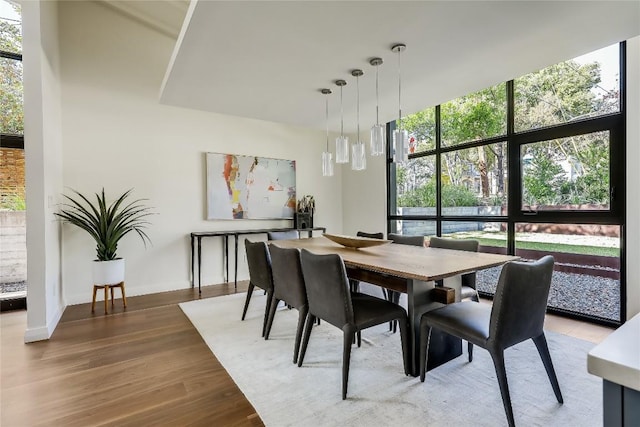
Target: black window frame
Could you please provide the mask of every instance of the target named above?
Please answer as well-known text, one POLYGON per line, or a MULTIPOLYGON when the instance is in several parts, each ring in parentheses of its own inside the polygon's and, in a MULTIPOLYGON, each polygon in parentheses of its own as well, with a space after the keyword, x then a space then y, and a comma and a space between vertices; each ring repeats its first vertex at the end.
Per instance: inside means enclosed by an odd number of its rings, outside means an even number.
POLYGON ((442 222, 447 221, 477 221, 507 223, 507 254, 515 254, 515 224, 520 223, 599 224, 620 225, 620 306, 619 321, 608 320, 553 308, 549 311, 592 322, 615 326, 620 325, 626 318, 627 293, 626 278, 626 179, 626 41, 619 42, 619 63, 620 107, 618 112, 606 114, 519 132, 514 131, 514 80, 506 81, 507 101, 507 134, 485 139, 443 147, 441 143, 441 123, 440 104, 435 107, 436 132, 435 139, 435 149, 409 155, 409 159, 435 155, 436 171, 436 215, 396 215, 397 194, 395 181, 396 167, 392 157, 392 136, 396 126, 395 121, 387 123, 387 165, 386 169, 387 195, 387 233, 395 232, 394 225, 396 220, 413 220, 436 221, 436 236, 442 236, 442 222), (595 132, 609 131, 610 166, 609 170, 610 182, 610 204, 608 210, 574 211, 549 210, 533 212, 522 210, 522 174, 520 156, 521 147, 527 144, 595 132), (507 216, 443 216, 441 202, 441 157, 444 153, 497 143, 506 141, 507 149, 507 216))

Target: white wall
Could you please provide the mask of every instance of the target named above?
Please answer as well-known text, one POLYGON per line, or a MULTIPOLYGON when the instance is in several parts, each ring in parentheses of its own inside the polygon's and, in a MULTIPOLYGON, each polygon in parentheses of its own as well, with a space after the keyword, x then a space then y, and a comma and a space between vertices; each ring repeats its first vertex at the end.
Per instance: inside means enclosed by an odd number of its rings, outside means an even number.
POLYGON ((58 224, 52 221, 54 208, 54 195, 62 191, 62 165, 61 144, 59 66, 57 15, 57 4, 50 2, 24 2, 22 6, 23 26, 25 138, 27 204, 27 278, 29 282, 27 328, 24 341, 30 342, 49 338, 55 328, 64 308, 61 297, 60 264, 60 230, 58 224))
MULTIPOLYGON (((108 196, 113 197, 132 187, 136 198, 148 198, 156 213, 148 232, 153 245, 145 250, 137 236, 126 236, 117 253, 126 259, 126 283, 129 296, 188 287, 190 267, 189 232, 197 231, 291 226, 291 221, 205 221, 205 152, 245 154, 297 160, 297 195, 312 194, 316 198, 317 212, 314 222, 334 232, 342 232, 342 197, 339 174, 332 178, 322 178, 320 157, 325 141, 324 133, 272 123, 160 105, 158 101, 159 90, 175 41, 136 23, 97 3, 91 2, 61 2, 60 7, 64 186, 93 194, 104 186, 108 196)), ((85 233, 65 224, 63 228, 63 283, 65 302, 70 304, 91 301, 91 260, 95 259, 94 244, 85 233)), ((221 243, 219 238, 203 240, 203 285, 223 282, 221 243)), ((239 280, 248 278, 241 245, 239 280)))
MULTIPOLYGON (((367 168, 362 171, 353 171, 350 164, 336 165, 336 169, 341 169, 343 176, 343 197, 342 202, 344 210, 343 225, 344 233, 348 235, 355 235, 358 230, 371 233, 382 232, 386 235, 387 228, 386 213, 386 156, 369 156, 369 133, 367 124, 366 131, 361 132, 361 138, 367 149, 367 168)), ((350 135, 350 141, 354 140, 355 135, 350 135)), ((371 120, 366 123, 374 123, 375 117, 371 120)))
POLYGON ((640 129, 639 116, 640 118, 640 36, 627 41, 627 125, 627 201, 626 247, 627 265, 627 320, 640 312, 640 261, 640 211, 640 199, 638 191, 640 183, 640 129))

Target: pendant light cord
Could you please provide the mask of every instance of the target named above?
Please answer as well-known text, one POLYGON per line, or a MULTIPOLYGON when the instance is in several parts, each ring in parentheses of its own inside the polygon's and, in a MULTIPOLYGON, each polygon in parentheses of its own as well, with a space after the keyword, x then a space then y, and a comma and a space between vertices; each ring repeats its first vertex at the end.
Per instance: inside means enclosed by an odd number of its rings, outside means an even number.
POLYGON ((359 100, 359 76, 356 76, 357 96, 357 140, 359 143, 360 139, 360 131, 359 112, 360 103, 359 100))
POLYGON ((325 108, 326 128, 326 152, 329 152, 329 125, 328 100, 328 94, 326 94, 325 97, 325 108))
POLYGON ((380 67, 376 66, 376 125, 379 125, 379 95, 378 74, 379 68, 380 67))
POLYGON ((340 97, 341 115, 341 137, 345 136, 344 135, 343 126, 343 87, 341 84, 340 89, 340 97))
POLYGON ((402 124, 401 93, 401 63, 400 61, 401 49, 398 49, 398 87, 399 89, 398 94, 399 116, 399 130, 402 131, 402 124))

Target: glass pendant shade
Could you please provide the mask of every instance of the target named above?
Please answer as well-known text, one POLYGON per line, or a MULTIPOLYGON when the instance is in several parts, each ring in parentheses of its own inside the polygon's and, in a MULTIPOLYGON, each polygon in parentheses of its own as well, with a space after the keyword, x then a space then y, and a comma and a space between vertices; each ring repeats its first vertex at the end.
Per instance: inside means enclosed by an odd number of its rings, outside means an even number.
POLYGON ((349 163, 349 140, 347 136, 342 135, 336 138, 336 163, 349 163))
POLYGON ((332 153, 330 152, 323 152, 322 155, 322 170, 323 176, 328 177, 333 176, 334 172, 332 153))
POLYGON ((357 171, 366 169, 366 151, 364 142, 359 141, 352 144, 352 169, 357 171))
POLYGON ((409 143, 408 132, 405 130, 395 130, 393 134, 394 155, 393 160, 395 162, 404 162, 408 161, 409 147, 409 143))
POLYGON ((370 151, 372 156, 378 156, 384 154, 385 136, 385 129, 384 125, 378 124, 372 126, 371 130, 370 145, 370 151))

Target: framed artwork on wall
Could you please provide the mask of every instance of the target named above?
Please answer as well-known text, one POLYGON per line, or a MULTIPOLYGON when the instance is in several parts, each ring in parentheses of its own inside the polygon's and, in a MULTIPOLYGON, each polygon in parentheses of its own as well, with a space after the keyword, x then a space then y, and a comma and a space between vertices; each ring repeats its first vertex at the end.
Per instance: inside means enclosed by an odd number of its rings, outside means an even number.
POLYGON ((296 208, 296 164, 294 160, 288 160, 230 154, 206 153, 207 205, 207 220, 232 219, 293 219, 296 208))

